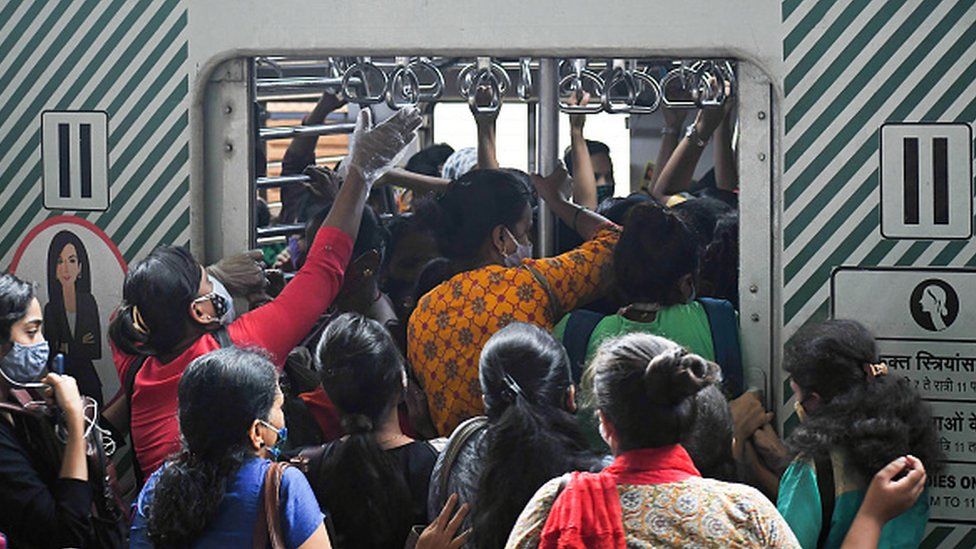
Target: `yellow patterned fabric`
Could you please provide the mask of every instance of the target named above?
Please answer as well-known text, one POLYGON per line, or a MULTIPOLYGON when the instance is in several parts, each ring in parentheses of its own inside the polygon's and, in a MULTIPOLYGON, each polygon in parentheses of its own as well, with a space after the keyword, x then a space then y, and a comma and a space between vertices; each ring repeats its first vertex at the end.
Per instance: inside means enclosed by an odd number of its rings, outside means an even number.
POLYGON ((460 422, 484 412, 478 376, 479 352, 491 335, 512 322, 526 322, 551 330, 562 314, 598 296, 608 285, 613 248, 620 235, 616 226, 605 229, 577 249, 552 258, 526 260, 519 267, 509 268, 493 265, 461 273, 440 284, 421 298, 408 323, 408 358, 426 393, 431 416, 440 435, 448 436, 460 422))
MULTIPOLYGON (((796 537, 771 502, 755 489, 744 485, 694 477, 680 482, 651 485, 618 485, 627 547, 775 548, 800 548, 796 537)), ((537 547, 550 510, 558 494, 560 479, 556 478, 542 486, 520 515, 506 545, 507 548, 533 549, 537 547)))

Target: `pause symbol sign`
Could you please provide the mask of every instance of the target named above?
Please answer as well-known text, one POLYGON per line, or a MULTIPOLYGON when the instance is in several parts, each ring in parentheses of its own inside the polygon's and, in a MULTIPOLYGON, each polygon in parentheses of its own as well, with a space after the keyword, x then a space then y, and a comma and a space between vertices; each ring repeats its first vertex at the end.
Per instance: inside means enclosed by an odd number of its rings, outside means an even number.
POLYGON ((43 195, 45 208, 55 210, 104 210, 108 208, 109 199, 108 178, 107 116, 105 112, 83 111, 47 111, 42 114, 42 131, 43 195))
POLYGON ((880 182, 881 204, 881 233, 885 238, 900 239, 963 239, 971 237, 973 231, 972 133, 968 124, 942 123, 892 123, 881 127, 880 182))

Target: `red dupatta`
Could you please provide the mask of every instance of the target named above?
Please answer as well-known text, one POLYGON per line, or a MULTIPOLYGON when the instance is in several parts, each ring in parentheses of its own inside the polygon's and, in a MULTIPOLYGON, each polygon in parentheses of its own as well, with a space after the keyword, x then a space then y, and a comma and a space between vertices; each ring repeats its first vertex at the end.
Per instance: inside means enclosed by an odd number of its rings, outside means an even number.
POLYGON ((634 450, 618 455, 612 464, 599 473, 573 473, 563 492, 558 496, 551 509, 543 529, 539 545, 540 549, 622 549, 626 547, 622 519, 622 512, 617 489, 617 485, 651 485, 683 481, 691 477, 701 476, 684 448, 678 444, 658 448, 634 450))

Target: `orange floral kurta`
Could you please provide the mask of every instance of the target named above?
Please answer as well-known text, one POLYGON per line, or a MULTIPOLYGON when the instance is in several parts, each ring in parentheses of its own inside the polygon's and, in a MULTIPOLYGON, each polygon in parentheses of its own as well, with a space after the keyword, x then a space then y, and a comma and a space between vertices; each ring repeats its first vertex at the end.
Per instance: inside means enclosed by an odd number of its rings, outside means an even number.
POLYGON ((427 394, 431 416, 439 433, 446 437, 463 420, 484 413, 478 376, 479 352, 492 334, 512 322, 527 322, 551 330, 562 314, 596 297, 608 284, 613 248, 619 238, 619 228, 613 227, 604 230, 575 250, 552 258, 525 260, 521 266, 512 268, 493 265, 461 273, 442 283, 421 298, 408 323, 408 358, 427 394), (550 287, 548 292, 536 275, 550 287), (558 303, 551 303, 550 293, 558 303))

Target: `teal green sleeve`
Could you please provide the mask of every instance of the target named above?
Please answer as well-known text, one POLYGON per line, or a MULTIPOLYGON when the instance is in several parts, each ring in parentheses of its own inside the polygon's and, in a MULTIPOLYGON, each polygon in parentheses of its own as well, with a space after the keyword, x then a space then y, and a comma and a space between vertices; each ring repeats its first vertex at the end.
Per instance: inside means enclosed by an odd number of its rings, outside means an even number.
POLYGON ((562 342, 567 323, 570 315, 568 313, 559 321, 553 329, 552 332, 553 337, 561 342, 562 342))
POLYGON ((816 549, 822 522, 822 512, 820 499, 814 467, 807 461, 794 460, 789 466, 780 481, 777 503, 778 510, 792 530, 803 549, 816 549))

